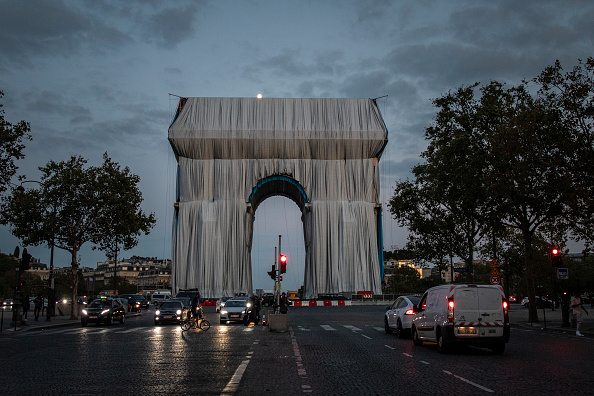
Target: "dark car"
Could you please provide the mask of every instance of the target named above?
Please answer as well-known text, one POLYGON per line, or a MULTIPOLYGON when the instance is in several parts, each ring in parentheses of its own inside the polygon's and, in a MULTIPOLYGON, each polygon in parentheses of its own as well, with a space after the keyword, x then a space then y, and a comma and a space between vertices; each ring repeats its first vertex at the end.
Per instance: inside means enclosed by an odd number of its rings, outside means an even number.
POLYGON ((141 310, 142 309, 148 309, 150 304, 149 303, 147 299, 142 295, 138 294, 124 294, 119 296, 129 301, 131 297, 134 301, 133 306, 128 306, 128 312, 132 311, 137 312, 141 310))
POLYGON ((111 325, 117 320, 122 324, 125 323, 125 315, 126 309, 120 298, 115 299, 108 298, 106 299, 95 299, 82 310, 81 320, 81 324, 84 328, 89 323, 105 323, 111 325))
POLYGON ((154 323, 157 325, 165 323, 180 323, 182 319, 188 318, 189 309, 185 307, 182 301, 176 301, 170 300, 162 303, 160 307, 155 311, 154 323))

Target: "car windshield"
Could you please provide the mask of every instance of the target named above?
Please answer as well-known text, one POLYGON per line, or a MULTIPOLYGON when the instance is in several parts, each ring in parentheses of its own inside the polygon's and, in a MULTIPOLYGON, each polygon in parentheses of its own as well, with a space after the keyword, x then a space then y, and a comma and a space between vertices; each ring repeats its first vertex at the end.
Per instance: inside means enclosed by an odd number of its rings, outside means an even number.
POLYGON ((183 308, 183 304, 180 302, 165 302, 161 305, 161 309, 179 309, 183 308))
POLYGON ((140 295, 136 295, 132 296, 134 300, 138 301, 142 301, 145 300, 144 296, 140 295))
POLYGON ((245 307, 246 305, 246 301, 234 300, 230 300, 226 302, 225 306, 226 308, 233 307, 245 307))
POLYGON ((111 308, 112 304, 112 300, 106 300, 99 299, 92 301, 88 308, 111 308))

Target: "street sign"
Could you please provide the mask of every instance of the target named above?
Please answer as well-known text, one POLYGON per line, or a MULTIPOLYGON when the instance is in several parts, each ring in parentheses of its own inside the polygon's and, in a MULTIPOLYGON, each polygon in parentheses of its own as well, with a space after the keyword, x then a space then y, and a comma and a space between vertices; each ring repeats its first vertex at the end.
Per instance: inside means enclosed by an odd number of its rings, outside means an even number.
POLYGON ((494 275, 490 277, 490 283, 494 285, 499 285, 500 283, 500 276, 496 275, 494 275))
POLYGON ((500 273, 497 267, 493 267, 491 271, 491 275, 494 276, 499 276, 500 274, 500 273))
POLYGON ((568 268, 557 268, 557 278, 560 279, 568 279, 568 268))
POLYGON ((498 264, 496 259, 493 259, 491 263, 490 264, 491 267, 497 267, 500 265, 498 264))

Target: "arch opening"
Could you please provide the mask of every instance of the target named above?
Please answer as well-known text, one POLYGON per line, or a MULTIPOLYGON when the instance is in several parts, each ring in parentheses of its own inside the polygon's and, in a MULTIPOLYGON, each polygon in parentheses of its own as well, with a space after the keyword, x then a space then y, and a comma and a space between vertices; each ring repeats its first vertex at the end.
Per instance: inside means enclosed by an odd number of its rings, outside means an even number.
POLYGON ((260 204, 267 198, 280 195, 288 198, 294 201, 303 213, 309 200, 305 191, 298 181, 286 175, 273 175, 260 180, 254 187, 247 201, 251 206, 254 213, 260 204))

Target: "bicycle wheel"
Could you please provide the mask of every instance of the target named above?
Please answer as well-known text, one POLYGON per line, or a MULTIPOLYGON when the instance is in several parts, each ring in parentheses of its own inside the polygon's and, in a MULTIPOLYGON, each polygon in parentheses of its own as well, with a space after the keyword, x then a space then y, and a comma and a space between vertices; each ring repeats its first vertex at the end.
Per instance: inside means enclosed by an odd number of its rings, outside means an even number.
POLYGON ((200 325, 200 329, 204 331, 206 331, 210 328, 210 324, 206 319, 202 319, 200 325))
POLYGON ((190 329, 191 328, 191 324, 189 320, 187 319, 180 321, 180 324, 182 331, 186 331, 190 329))

